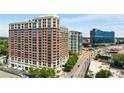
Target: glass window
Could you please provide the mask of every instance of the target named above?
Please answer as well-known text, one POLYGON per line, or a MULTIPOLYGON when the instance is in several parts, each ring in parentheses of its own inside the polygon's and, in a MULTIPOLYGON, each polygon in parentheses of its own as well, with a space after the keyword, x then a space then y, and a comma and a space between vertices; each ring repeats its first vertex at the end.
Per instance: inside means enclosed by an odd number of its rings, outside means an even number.
POLYGON ((48 28, 52 27, 51 26, 51 18, 48 18, 48 28))
POLYGON ((25 27, 26 30, 28 28, 28 24, 26 22, 25 27))
POLYGON ((33 29, 37 28, 36 27, 36 23, 33 23, 33 29))

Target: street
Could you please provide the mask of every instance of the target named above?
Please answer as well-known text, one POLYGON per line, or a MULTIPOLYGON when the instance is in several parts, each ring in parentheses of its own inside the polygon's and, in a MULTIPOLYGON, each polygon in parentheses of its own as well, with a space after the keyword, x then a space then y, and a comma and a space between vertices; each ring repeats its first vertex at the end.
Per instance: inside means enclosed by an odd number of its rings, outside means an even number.
POLYGON ((71 71, 71 72, 68 73, 66 77, 67 78, 81 78, 85 77, 86 72, 90 64, 90 61, 93 59, 94 53, 93 51, 84 51, 79 58, 79 59, 74 67, 71 71))

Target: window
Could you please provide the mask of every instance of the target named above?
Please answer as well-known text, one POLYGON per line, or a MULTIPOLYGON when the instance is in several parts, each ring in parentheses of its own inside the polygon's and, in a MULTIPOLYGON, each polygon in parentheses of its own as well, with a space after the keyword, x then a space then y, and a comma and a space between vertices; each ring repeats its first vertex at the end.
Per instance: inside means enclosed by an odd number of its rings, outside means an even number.
POLYGON ((10 29, 14 29, 14 25, 12 25, 14 24, 10 25, 10 29))
POLYGON ((33 23, 33 29, 37 28, 36 27, 36 23, 33 23))
POLYGON ((14 38, 14 32, 13 31, 10 33, 12 38, 13 36, 14 38))
POLYGON ((41 23, 38 23, 38 28, 41 28, 41 23))
POLYGON ((14 60, 14 57, 11 57, 11 60, 14 60))
POLYGON ((51 18, 48 18, 48 28, 52 27, 51 26, 51 18))
POLYGON ((33 64, 36 65, 36 60, 33 60, 33 64))
POLYGON ((20 58, 18 58, 18 61, 20 61, 20 58))
POLYGON ((24 29, 24 24, 21 24, 21 29, 24 29))
POLYGON ((28 24, 26 22, 25 27, 26 30, 28 28, 28 24))
POLYGON ((28 37, 28 33, 29 32, 25 31, 25 36, 28 37))
POLYGON ((18 29, 20 29, 20 24, 18 24, 18 29))
POLYGON ((53 65, 54 69, 56 66, 57 65, 53 65))
MULTIPOLYGON (((36 31, 33 31, 33 37, 37 37, 36 36, 36 31)), ((33 39, 34 39, 35 38, 33 38, 33 39)))
POLYGON ((31 28, 31 23, 29 23, 29 28, 31 28))
POLYGON ((15 30, 17 28, 15 23, 15 30))

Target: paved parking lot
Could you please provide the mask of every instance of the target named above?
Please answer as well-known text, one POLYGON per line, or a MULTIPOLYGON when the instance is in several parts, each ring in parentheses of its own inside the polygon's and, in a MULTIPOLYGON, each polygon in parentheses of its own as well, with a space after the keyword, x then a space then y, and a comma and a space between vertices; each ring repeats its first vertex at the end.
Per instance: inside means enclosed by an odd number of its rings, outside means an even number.
POLYGON ((2 71, 0 71, 0 78, 20 78, 20 77, 6 72, 2 71))

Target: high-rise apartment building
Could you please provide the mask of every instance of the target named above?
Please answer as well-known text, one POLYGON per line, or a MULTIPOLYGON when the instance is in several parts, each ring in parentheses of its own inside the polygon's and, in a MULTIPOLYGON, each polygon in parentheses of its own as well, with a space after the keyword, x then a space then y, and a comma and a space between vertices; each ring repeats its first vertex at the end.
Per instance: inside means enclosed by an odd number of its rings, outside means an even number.
POLYGON ((59 47, 60 54, 59 52, 60 56, 59 55, 60 59, 60 63, 61 61, 63 65, 67 62, 69 56, 68 43, 69 43, 68 38, 68 28, 66 28, 62 26, 60 26, 60 49, 59 47))
POLYGON ((92 46, 94 46, 104 44, 113 44, 115 41, 115 33, 112 31, 104 31, 97 29, 92 29, 90 32, 90 41, 92 46))
POLYGON ((77 31, 69 31, 69 50, 73 53, 80 54, 82 51, 82 45, 83 47, 82 42, 82 33, 77 31))
POLYGON ((61 65, 65 63, 67 61, 68 57, 68 29, 64 27, 60 26, 60 20, 58 16, 54 15, 50 15, 46 16, 43 16, 35 18, 31 20, 25 22, 21 22, 11 23, 9 25, 9 66, 17 68, 21 68, 27 70, 28 70, 29 67, 43 67, 56 68, 56 69, 61 67, 61 65))

